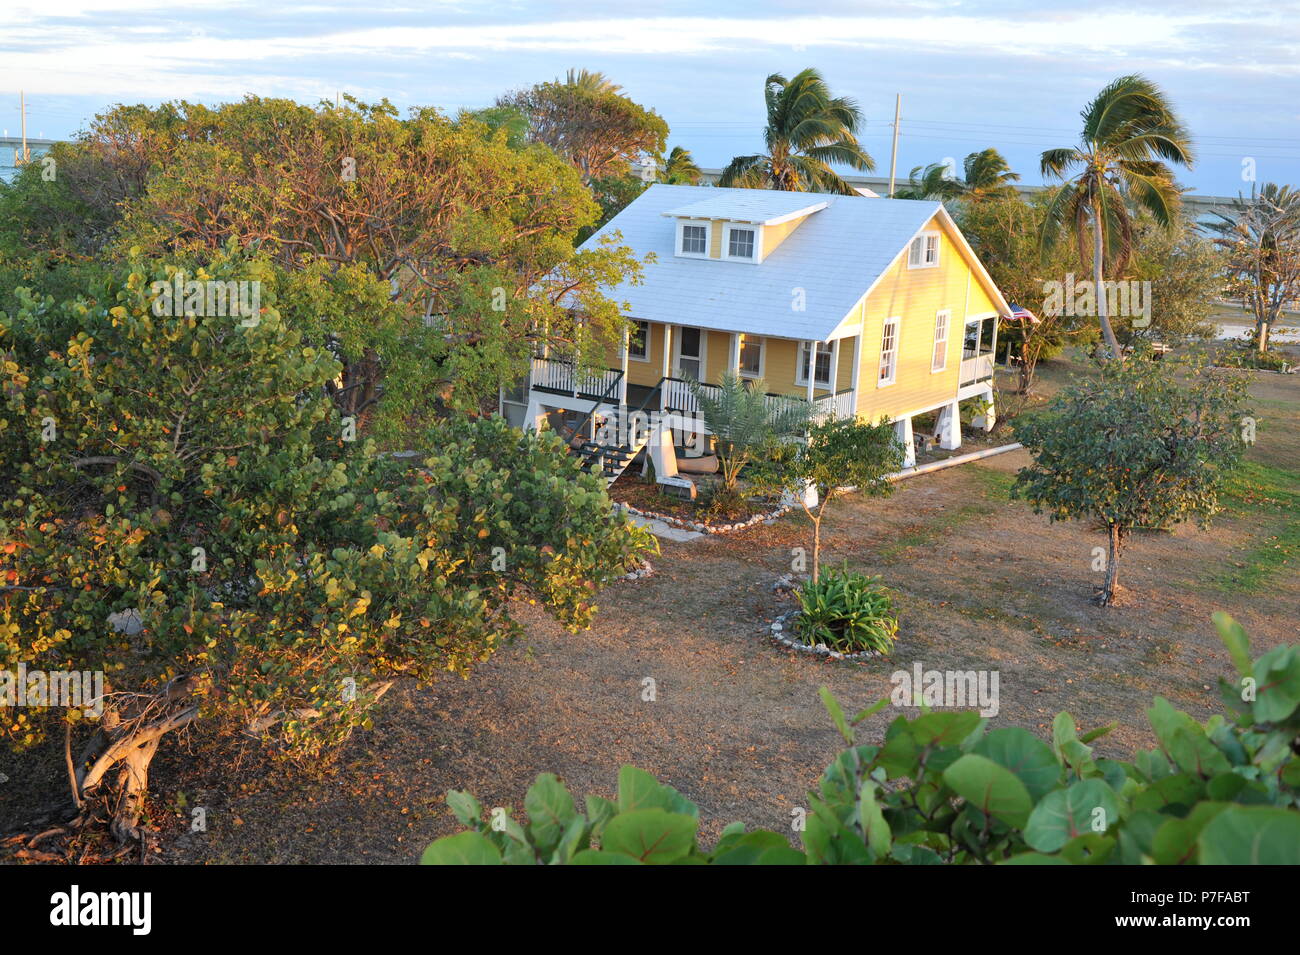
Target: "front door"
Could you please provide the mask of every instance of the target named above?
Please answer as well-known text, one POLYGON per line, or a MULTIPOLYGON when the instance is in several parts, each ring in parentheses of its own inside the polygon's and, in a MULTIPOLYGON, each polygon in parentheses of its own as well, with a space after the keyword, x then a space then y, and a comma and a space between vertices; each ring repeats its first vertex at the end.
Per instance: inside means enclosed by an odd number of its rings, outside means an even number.
POLYGON ((677 329, 676 342, 676 365, 678 377, 691 378, 697 381, 703 381, 704 363, 704 337, 700 328, 682 326, 677 329))

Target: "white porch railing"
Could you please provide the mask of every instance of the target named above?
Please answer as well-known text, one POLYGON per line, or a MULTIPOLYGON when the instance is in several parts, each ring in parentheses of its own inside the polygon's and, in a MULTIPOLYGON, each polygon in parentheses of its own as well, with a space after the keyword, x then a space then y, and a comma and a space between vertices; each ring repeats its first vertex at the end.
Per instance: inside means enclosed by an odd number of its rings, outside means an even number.
MULTIPOLYGON (((662 383, 664 408, 671 411, 694 413, 699 411, 698 402, 690 386, 686 380, 675 378, 665 378, 662 383)), ((699 385, 703 392, 711 395, 716 394, 718 390, 717 386, 707 385, 699 385)))
POLYGON ((618 369, 608 369, 581 374, 575 377, 573 365, 566 360, 536 357, 531 362, 530 387, 586 398, 597 399, 608 394, 613 394, 612 390, 623 373, 618 369))
MULTIPOLYGON (((813 419, 818 422, 828 417, 851 417, 855 412, 855 396, 852 389, 845 389, 833 395, 824 395, 814 400, 813 419)), ((668 378, 662 382, 664 407, 668 410, 689 413, 699 412, 698 401, 687 382, 681 379, 668 378)), ((767 394, 765 398, 769 407, 775 408, 789 402, 806 400, 800 396, 791 395, 767 394)), ((717 394, 718 388, 713 385, 702 385, 700 389, 709 394, 717 394)))
POLYGON ((993 377, 994 371, 994 357, 991 353, 987 353, 963 359, 961 363, 959 384, 967 384, 993 377))
POLYGON ((855 395, 852 389, 847 389, 832 395, 827 395, 816 399, 814 403, 814 420, 819 422, 827 418, 846 418, 855 415, 856 407, 855 395))

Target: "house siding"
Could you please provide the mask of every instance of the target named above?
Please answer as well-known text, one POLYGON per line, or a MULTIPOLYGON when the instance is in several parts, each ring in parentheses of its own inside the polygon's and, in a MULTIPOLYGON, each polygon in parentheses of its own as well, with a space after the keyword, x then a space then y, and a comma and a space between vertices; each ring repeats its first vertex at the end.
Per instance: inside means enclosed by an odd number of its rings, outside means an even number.
POLYGON ((957 394, 962 352, 962 331, 966 314, 997 311, 936 217, 927 224, 926 230, 941 230, 940 263, 936 268, 908 269, 905 248, 861 306, 863 317, 863 339, 857 413, 873 421, 900 416, 939 405, 957 394), (883 386, 878 385, 884 320, 899 317, 898 357, 894 384, 883 386), (944 308, 951 311, 945 370, 932 372, 935 314, 944 308))

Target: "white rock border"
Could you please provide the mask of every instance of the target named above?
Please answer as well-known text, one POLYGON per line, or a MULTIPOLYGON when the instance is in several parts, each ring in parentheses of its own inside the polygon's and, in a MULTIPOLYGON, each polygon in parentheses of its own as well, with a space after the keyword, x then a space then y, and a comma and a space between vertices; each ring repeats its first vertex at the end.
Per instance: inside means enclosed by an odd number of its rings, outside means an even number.
POLYGON ((832 650, 824 644, 811 646, 785 634, 786 626, 801 612, 796 609, 787 612, 777 617, 770 626, 770 634, 773 639, 790 649, 839 660, 859 660, 883 657, 887 654, 872 649, 848 654, 832 650))
POLYGON ((635 581, 647 578, 654 575, 655 571, 649 560, 644 560, 640 568, 632 571, 620 576, 617 580, 635 581))
POLYGON ((657 520, 674 527, 706 534, 719 535, 738 532, 759 524, 773 521, 789 512, 792 507, 783 505, 770 512, 759 514, 745 521, 727 524, 715 525, 685 520, 672 515, 640 509, 622 502, 614 502, 615 507, 625 512, 650 520, 657 520))

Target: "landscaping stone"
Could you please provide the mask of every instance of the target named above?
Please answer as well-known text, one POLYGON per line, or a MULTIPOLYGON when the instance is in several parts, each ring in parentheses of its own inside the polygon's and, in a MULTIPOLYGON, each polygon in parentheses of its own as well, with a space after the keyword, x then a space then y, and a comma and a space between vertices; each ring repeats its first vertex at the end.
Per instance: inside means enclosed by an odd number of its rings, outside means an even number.
POLYGON ((748 528, 760 523, 770 525, 790 510, 790 506, 782 505, 770 512, 756 515, 745 521, 726 524, 712 525, 697 521, 690 521, 668 514, 640 509, 622 502, 615 502, 615 506, 634 518, 641 518, 651 523, 651 530, 654 522, 703 534, 721 534, 734 533, 748 528))
POLYGON ((811 646, 800 641, 794 636, 793 621, 800 611, 792 610, 776 618, 769 627, 770 636, 779 643, 788 648, 805 653, 809 653, 837 660, 854 660, 883 657, 883 653, 871 650, 849 653, 845 653, 833 650, 821 643, 811 646), (790 635, 785 634, 788 626, 790 635))

